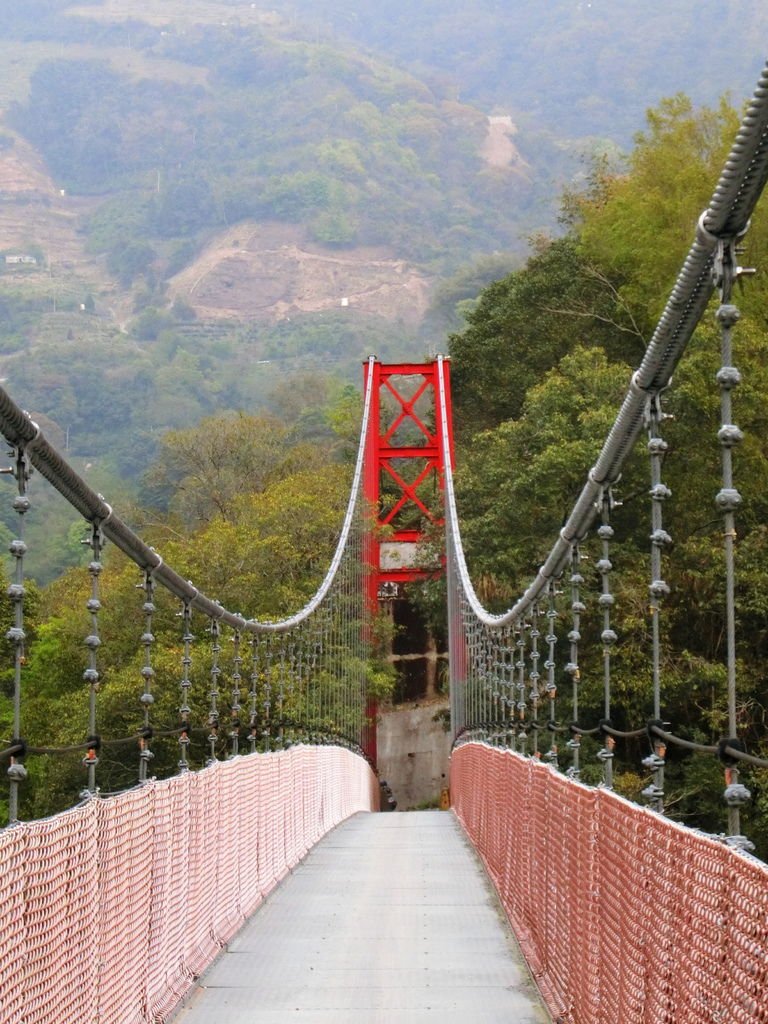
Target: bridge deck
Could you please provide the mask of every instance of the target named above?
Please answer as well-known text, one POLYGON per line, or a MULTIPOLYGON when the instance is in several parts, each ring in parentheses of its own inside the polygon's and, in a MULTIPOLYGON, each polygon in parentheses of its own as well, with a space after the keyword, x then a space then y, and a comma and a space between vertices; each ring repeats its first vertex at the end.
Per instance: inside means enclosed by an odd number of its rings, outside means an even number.
POLYGON ((549 1020, 481 866, 452 814, 434 812, 359 815, 347 821, 319 843, 251 919, 205 975, 174 1020, 174 1024, 205 1024, 220 1019, 232 1024, 271 1024, 288 1020, 316 1024, 467 1024, 544 1024, 549 1020))

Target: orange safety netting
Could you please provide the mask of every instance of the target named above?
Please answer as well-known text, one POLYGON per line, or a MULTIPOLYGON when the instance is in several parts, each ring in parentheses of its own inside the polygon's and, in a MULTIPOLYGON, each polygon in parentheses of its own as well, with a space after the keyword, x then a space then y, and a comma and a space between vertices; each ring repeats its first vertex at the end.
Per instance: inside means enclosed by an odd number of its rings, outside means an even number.
POLYGON ((332 747, 296 747, 283 752, 248 756, 158 782, 106 799, 98 799, 47 820, 17 825, 0 833, 0 1024, 140 1024, 164 1021, 183 994, 264 897, 326 832, 354 812, 378 808, 378 784, 366 761, 348 750, 332 747))
POLYGON ((558 1024, 765 1024, 768 1020, 768 867, 716 840, 676 824, 605 789, 591 789, 570 780, 537 761, 480 744, 467 743, 454 751, 451 769, 451 797, 456 813, 487 866, 532 970, 558 1024))

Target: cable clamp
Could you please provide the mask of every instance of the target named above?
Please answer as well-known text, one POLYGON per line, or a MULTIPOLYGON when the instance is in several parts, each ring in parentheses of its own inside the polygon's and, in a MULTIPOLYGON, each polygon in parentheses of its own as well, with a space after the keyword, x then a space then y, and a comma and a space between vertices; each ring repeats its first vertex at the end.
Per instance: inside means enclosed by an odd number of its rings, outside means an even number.
POLYGON ((102 502, 108 510, 106 517, 101 517, 99 520, 99 528, 101 528, 108 524, 112 520, 114 512, 113 507, 105 499, 103 495, 99 493, 97 496, 102 502))
POLYGON ((15 737, 11 739, 10 748, 15 748, 11 756, 13 761, 18 761, 24 758, 27 753, 27 741, 19 737, 15 737))
POLYGON ((696 229, 696 237, 698 242, 707 248, 712 249, 722 240, 707 228, 705 223, 710 211, 707 209, 703 211, 698 219, 696 229))
POLYGON ((629 390, 634 394, 638 396, 644 396, 648 394, 645 388, 640 384, 639 373, 639 369, 633 373, 631 377, 629 390))
POLYGON ((719 741, 717 749, 717 756, 720 762, 726 767, 732 768, 739 766, 739 759, 734 757, 727 752, 727 747, 742 753, 747 753, 746 748, 743 742, 739 739, 735 737, 730 738, 726 737, 719 741))
POLYGON ((660 742, 658 741, 664 742, 662 737, 658 735, 657 730, 666 731, 670 724, 659 719, 650 719, 646 724, 646 731, 652 747, 660 742))
POLYGON ((85 757, 81 760, 84 767, 95 767, 99 762, 98 753, 101 747, 101 738, 97 735, 92 735, 86 738, 87 750, 85 757))
POLYGON ((32 450, 39 442, 42 438, 41 428, 39 426, 35 421, 31 419, 29 413, 24 410, 26 416, 30 425, 34 428, 34 434, 32 438, 21 442, 18 446, 22 452, 26 452, 32 450))

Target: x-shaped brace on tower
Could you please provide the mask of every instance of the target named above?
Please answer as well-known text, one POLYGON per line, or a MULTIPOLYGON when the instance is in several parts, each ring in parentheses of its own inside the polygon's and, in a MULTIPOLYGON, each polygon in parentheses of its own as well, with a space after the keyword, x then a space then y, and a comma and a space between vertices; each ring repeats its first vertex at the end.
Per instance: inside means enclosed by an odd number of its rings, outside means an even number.
MULTIPOLYGON (((401 584, 434 574, 435 568, 421 549, 431 528, 442 523, 442 514, 431 507, 423 491, 430 484, 442 491, 445 458, 453 454, 443 452, 440 405, 437 399, 437 361, 425 363, 366 364, 366 376, 373 373, 372 400, 365 459, 365 496, 372 514, 369 554, 370 593, 374 602, 383 585, 401 584)), ((450 438, 450 397, 448 393, 446 403, 450 438)), ((443 368, 447 378, 449 365, 446 361, 443 368)))

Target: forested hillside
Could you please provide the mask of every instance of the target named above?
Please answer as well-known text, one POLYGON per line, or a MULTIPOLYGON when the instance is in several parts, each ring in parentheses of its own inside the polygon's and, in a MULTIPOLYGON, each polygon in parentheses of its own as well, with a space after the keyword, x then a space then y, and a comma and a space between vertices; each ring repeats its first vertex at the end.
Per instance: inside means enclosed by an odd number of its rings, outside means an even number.
MULTIPOLYGON (((135 489, 165 429, 186 426, 220 410, 261 409, 282 415, 286 377, 304 374, 358 383, 362 357, 374 350, 383 358, 410 356, 438 343, 445 324, 456 323, 452 305, 513 265, 529 230, 546 222, 545 191, 503 130, 504 165, 490 164, 484 150, 490 132, 485 112, 344 41, 329 43, 302 25, 247 4, 189 2, 142 5, 96 3, 75 9, 60 3, 13 8, 0 27, 0 51, 8 58, 0 86, 0 375, 104 491, 135 489)), ((32 569, 47 580, 74 556, 68 533, 72 522, 62 514, 46 523, 49 551, 32 569)), ((323 404, 323 382, 317 396, 305 391, 318 417, 323 404)))
POLYGON ((294 11, 330 38, 352 38, 416 70, 429 81, 451 84, 460 100, 489 109, 499 105, 527 129, 534 126, 558 139, 601 136, 627 145, 641 123, 646 108, 683 89, 698 103, 713 103, 724 91, 733 90, 736 100, 750 91, 765 58, 764 43, 768 29, 768 11, 759 0, 677 0, 669 5, 650 0, 543 0, 533 3, 474 0, 470 3, 424 0, 416 5, 403 0, 283 0, 276 9, 294 11))

